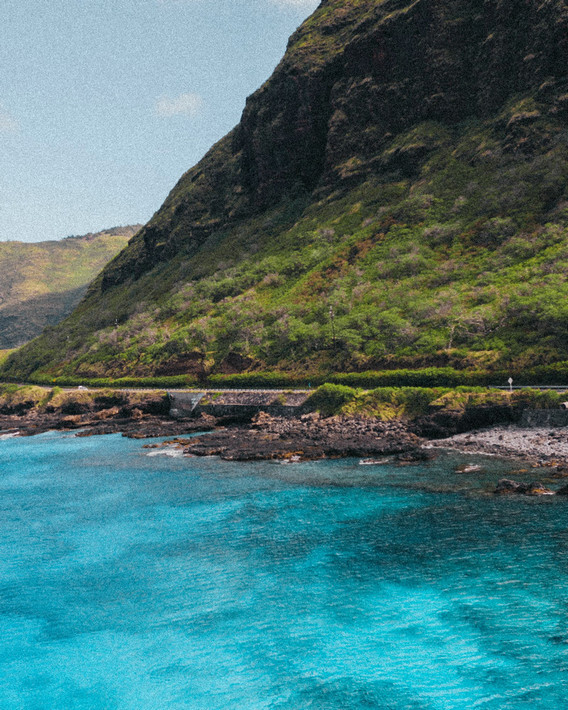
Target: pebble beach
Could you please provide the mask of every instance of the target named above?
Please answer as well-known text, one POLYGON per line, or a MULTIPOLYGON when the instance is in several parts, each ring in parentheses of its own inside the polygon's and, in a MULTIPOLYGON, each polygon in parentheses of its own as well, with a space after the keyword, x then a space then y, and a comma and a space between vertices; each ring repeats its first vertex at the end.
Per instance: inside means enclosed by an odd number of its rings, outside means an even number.
POLYGON ((506 457, 518 458, 534 464, 541 463, 551 464, 568 465, 568 428, 526 428, 513 425, 495 426, 459 434, 443 439, 432 441, 428 444, 433 447, 448 448, 467 453, 480 453, 506 457))

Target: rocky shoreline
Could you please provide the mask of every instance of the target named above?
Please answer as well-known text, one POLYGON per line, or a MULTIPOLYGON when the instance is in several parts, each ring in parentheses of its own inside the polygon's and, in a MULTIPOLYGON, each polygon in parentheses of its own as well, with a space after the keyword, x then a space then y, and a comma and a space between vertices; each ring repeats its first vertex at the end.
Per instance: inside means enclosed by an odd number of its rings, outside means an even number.
POLYGON ((32 436, 50 431, 76 431, 76 435, 83 437, 97 435, 115 434, 119 433, 128 438, 141 439, 187 434, 208 431, 212 428, 212 423, 203 419, 180 422, 163 416, 148 414, 136 414, 132 416, 125 414, 108 415, 103 411, 103 416, 99 418, 74 415, 61 416, 57 415, 44 415, 36 417, 24 417, 4 416, 0 415, 0 436, 5 435, 32 436))
POLYGON ((546 427, 529 428, 511 424, 505 426, 499 425, 471 431, 429 441, 428 445, 435 448, 451 449, 465 453, 474 454, 483 454, 516 459, 533 466, 550 466, 568 468, 568 428, 561 427, 555 428, 546 427))
POLYGON ((193 418, 175 419, 170 416, 164 396, 127 397, 122 400, 117 404, 101 398, 97 405, 73 401, 51 411, 33 407, 21 412, 0 413, 0 434, 34 435, 51 430, 77 431, 77 436, 85 436, 118 433, 134 438, 172 437, 200 433, 186 448, 186 453, 198 456, 217 455, 228 460, 256 460, 297 456, 304 459, 316 459, 326 457, 369 457, 408 453, 423 459, 436 449, 451 449, 465 453, 491 455, 519 460, 533 466, 543 465, 568 467, 568 428, 526 428, 512 424, 478 428, 444 437, 433 437, 414 422, 398 420, 382 421, 370 418, 338 416, 325 417, 316 412, 306 413, 296 418, 272 416, 261 411, 251 421, 232 417, 218 418, 204 414, 193 418))
POLYGON ((293 458, 297 460, 345 457, 378 457, 388 455, 395 455, 413 460, 421 460, 431 457, 430 453, 422 447, 423 441, 413 433, 400 421, 382 422, 377 420, 340 417, 322 417, 317 413, 305 414, 296 419, 271 416, 261 411, 253 420, 251 424, 218 429, 195 438, 184 449, 184 453, 199 456, 217 455, 226 460, 238 461, 293 458))
MULTIPOLYGON (((119 395, 69 396, 60 407, 29 407, 21 411, 0 412, 0 435, 28 436, 52 430, 75 431, 77 436, 86 436, 117 433, 136 439, 171 437, 165 445, 176 445, 187 456, 216 456, 229 461, 282 460, 296 461, 329 458, 356 457, 372 462, 383 457, 392 457, 400 463, 423 461, 436 456, 438 450, 446 449, 471 454, 490 455, 517 461, 525 475, 536 474, 547 482, 568 477, 568 428, 524 428, 516 424, 497 424, 443 437, 434 437, 416 422, 398 420, 382 421, 372 418, 337 416, 325 417, 314 411, 297 417, 277 417, 261 411, 251 420, 227 417, 218 418, 205 414, 193 418, 175 419, 170 416, 167 398, 162 394, 146 395, 123 393, 119 395)), ((501 494, 548 495, 555 493, 538 481, 522 482, 505 480, 498 482, 495 492, 501 494)), ((164 445, 151 443, 146 447, 155 448, 164 445)))
POLYGON ((41 396, 43 392, 35 390, 27 399, 4 402, 0 407, 0 435, 13 433, 22 436, 30 436, 53 430, 76 431, 79 436, 120 433, 131 438, 141 438, 177 435, 183 429, 184 433, 209 430, 212 424, 203 419, 186 421, 182 424, 169 416, 169 402, 166 393, 94 391, 75 390, 62 392, 54 395, 45 403, 32 399, 32 395, 41 396))
POLYGON ((189 434, 202 433, 188 442, 183 451, 188 455, 203 456, 217 455, 226 460, 237 461, 292 458, 315 459, 330 457, 369 457, 389 455, 405 456, 410 460, 425 459, 432 456, 423 446, 424 441, 414 433, 401 421, 382 422, 377 420, 342 417, 323 417, 316 413, 305 414, 298 418, 273 417, 261 411, 249 422, 229 417, 216 418, 205 414, 195 418, 173 419, 164 412, 155 412, 147 402, 144 408, 127 406, 98 409, 69 414, 64 411, 42 412, 32 409, 21 415, 0 415, 0 435, 13 434, 29 436, 52 430, 77 431, 77 437, 118 433, 131 438, 177 437, 179 441, 189 434))

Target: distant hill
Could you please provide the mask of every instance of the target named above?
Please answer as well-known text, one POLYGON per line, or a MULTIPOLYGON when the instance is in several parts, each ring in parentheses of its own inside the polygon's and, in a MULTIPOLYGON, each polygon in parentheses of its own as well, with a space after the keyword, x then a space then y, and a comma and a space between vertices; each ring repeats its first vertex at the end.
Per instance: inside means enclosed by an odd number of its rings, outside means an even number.
POLYGON ((88 284, 98 273, 127 243, 130 238, 140 229, 141 225, 111 228, 99 233, 68 237, 59 241, 28 243, 14 241, 0 242, 0 349, 7 349, 19 346, 37 336, 48 325, 55 325, 73 310, 85 292, 88 284))
POLYGON ((92 283, 83 301, 63 323, 9 357, 2 372, 9 377, 72 375, 89 376, 175 374, 200 366, 215 373, 243 369, 298 371, 304 373, 437 366, 522 372, 525 368, 568 361, 568 11, 566 0, 325 0, 289 41, 287 52, 271 78, 248 99, 240 123, 181 178, 157 213, 92 283))

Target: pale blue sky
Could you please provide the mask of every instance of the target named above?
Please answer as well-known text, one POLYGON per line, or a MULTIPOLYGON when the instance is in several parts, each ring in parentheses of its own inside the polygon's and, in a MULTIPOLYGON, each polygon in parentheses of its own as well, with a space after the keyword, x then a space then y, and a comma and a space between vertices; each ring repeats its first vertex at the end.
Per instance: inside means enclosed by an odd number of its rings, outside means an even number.
POLYGON ((148 221, 181 175, 201 158, 210 146, 238 122, 246 97, 266 80, 284 53, 288 36, 317 6, 319 0, 0 0, 0 240, 15 239, 30 241, 55 239, 123 224, 148 221))

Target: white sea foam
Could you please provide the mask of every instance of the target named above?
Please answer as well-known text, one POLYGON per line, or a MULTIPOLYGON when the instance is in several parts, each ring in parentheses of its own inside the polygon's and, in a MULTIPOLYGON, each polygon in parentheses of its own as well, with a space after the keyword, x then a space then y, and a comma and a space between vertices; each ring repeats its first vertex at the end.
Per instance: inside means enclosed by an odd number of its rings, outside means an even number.
POLYGON ((383 458, 381 459, 362 459, 359 461, 359 465, 383 465, 389 463, 390 463, 391 459, 387 458, 383 458))
POLYGON ((167 456, 171 457, 178 458, 183 456, 183 450, 179 448, 175 448, 162 448, 157 450, 149 451, 146 455, 150 457, 158 456, 162 455, 163 456, 167 456))

